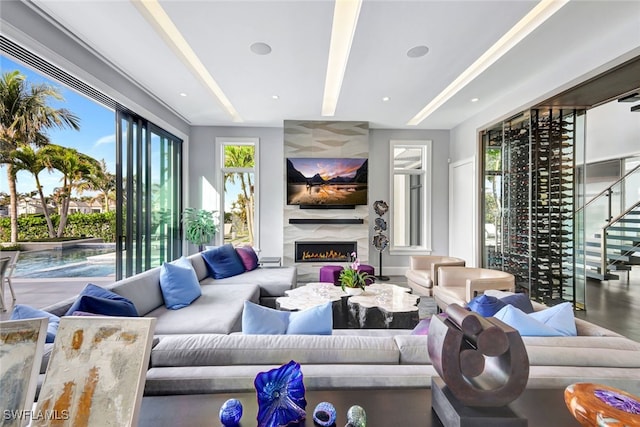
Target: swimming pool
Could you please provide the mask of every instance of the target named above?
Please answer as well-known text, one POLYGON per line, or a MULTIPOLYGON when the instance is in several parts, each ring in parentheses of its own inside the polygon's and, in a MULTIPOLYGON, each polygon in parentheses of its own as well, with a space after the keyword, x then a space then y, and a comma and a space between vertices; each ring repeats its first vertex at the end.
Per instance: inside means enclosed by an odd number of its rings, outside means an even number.
POLYGON ((21 252, 13 276, 17 278, 53 278, 76 277, 103 277, 115 274, 115 244, 82 244, 69 248, 21 252), (114 254, 113 258, 108 256, 90 260, 89 257, 106 254, 114 254))

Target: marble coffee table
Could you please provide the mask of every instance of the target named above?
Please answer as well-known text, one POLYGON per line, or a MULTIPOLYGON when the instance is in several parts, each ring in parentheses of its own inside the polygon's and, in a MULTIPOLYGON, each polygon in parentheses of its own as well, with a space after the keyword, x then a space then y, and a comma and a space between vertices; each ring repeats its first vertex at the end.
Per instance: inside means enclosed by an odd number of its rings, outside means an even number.
POLYGON ((275 299, 278 309, 291 311, 304 310, 331 301, 333 309, 334 328, 363 328, 372 329, 383 328, 406 329, 415 327, 419 321, 417 305, 419 301, 419 296, 411 294, 409 288, 391 284, 381 284, 375 283, 366 287, 362 294, 356 296, 345 293, 341 288, 330 283, 314 282, 285 292, 286 296, 275 299))
POLYGON ((285 297, 280 297, 276 299, 276 307, 281 310, 292 311, 303 310, 332 301, 333 321, 334 328, 346 328, 346 298, 349 296, 338 286, 336 286, 332 283, 314 282, 289 290, 285 291, 285 297))
POLYGON ((347 302, 348 314, 348 327, 374 329, 386 328, 393 329, 412 329, 418 324, 419 320, 418 304, 420 300, 419 296, 410 293, 411 289, 406 287, 390 284, 375 283, 366 287, 363 293, 357 296, 350 296, 347 302))

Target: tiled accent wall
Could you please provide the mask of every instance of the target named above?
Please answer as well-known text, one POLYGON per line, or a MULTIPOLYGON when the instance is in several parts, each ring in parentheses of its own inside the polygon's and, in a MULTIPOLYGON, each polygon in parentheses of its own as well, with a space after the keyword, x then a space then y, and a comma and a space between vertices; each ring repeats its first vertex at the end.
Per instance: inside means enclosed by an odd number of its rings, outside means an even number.
MULTIPOLYGON (((302 280, 317 280, 320 266, 331 264, 345 265, 345 263, 295 263, 295 242, 315 240, 322 241, 357 241, 358 255, 362 263, 369 263, 369 220, 369 206, 364 205, 345 210, 337 209, 302 209, 294 205, 290 206, 286 204, 286 176, 283 176, 282 181, 285 187, 283 204, 284 212, 283 260, 285 265, 296 265, 302 280), (364 220, 362 224, 288 224, 291 218, 311 219, 316 218, 330 218, 334 219, 357 218, 364 220)), ((369 158, 369 122, 355 121, 344 122, 328 121, 284 121, 284 149, 283 170, 286 175, 286 158, 302 157, 345 158, 369 158)), ((369 181, 373 172, 369 169, 369 181)), ((369 196, 368 205, 373 202, 369 196)))

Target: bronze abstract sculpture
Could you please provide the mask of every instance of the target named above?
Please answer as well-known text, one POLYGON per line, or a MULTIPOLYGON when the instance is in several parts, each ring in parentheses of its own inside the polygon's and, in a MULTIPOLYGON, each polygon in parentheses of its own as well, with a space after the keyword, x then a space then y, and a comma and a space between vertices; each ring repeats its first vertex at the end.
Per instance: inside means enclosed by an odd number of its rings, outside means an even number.
POLYGON ((518 397, 525 389, 529 374, 529 360, 522 339, 517 331, 496 318, 485 318, 456 304, 450 304, 446 309, 447 319, 442 319, 433 315, 429 329, 428 352, 434 367, 454 397, 463 405, 475 407, 499 407, 507 405, 518 397))

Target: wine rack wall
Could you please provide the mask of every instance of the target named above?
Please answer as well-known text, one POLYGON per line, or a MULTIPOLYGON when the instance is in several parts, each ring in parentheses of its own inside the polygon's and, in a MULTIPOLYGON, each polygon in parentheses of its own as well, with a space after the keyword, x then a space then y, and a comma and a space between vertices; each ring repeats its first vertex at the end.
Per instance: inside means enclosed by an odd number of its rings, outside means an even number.
MULTIPOLYGON (((575 283, 574 276, 575 260, 573 231, 575 150, 576 111, 551 108, 532 110, 502 123, 501 151, 502 171, 485 171, 485 176, 501 175, 502 189, 499 204, 501 215, 495 244, 487 248, 486 266, 510 272, 516 277, 516 290, 527 292, 534 299, 549 304, 570 300, 575 305, 575 283)), ((495 128, 485 133, 484 143, 486 151, 499 140, 490 132, 495 132, 495 128)))

